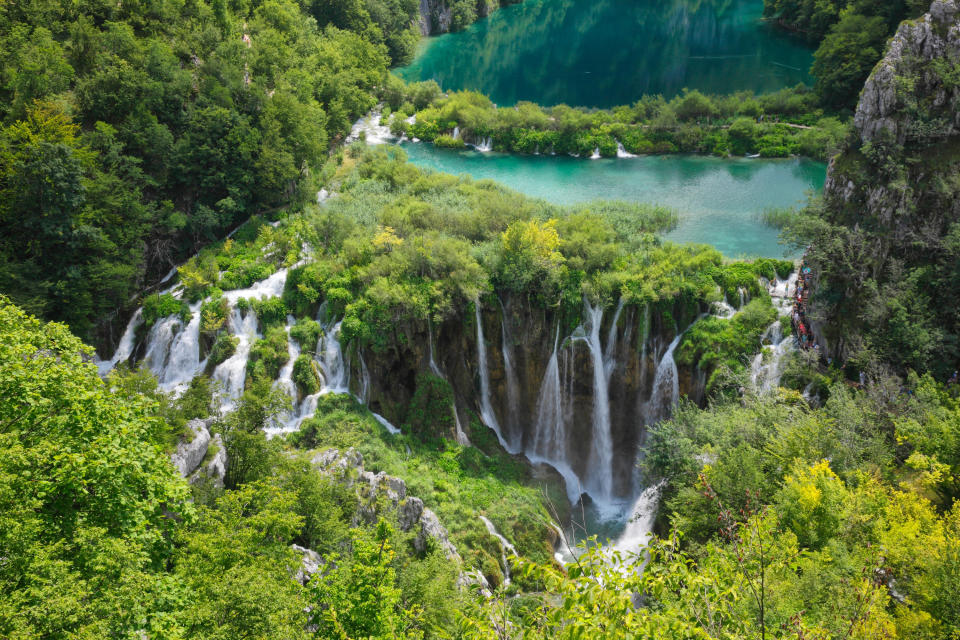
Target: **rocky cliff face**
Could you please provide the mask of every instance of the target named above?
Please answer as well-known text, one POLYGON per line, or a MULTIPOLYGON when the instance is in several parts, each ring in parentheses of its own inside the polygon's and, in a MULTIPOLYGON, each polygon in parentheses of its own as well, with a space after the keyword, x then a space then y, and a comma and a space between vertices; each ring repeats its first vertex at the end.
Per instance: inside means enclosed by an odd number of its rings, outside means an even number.
MULTIPOLYGON (((657 370, 677 329, 663 318, 674 317, 681 330, 696 318, 697 310, 672 309, 666 314, 628 305, 618 310, 608 307, 600 315, 599 340, 591 345, 589 322, 584 318, 564 318, 524 301, 505 298, 484 304, 481 316, 489 384, 488 403, 508 449, 538 458, 561 459, 581 480, 592 474, 591 448, 595 440, 598 403, 606 403, 611 437, 613 494, 622 497, 631 494, 637 449, 646 425, 665 415, 672 403, 672 380, 662 381, 659 389, 654 390, 657 370), (606 394, 598 399, 595 362, 603 362, 606 394), (558 388, 551 388, 548 371, 555 347, 558 388), (562 432, 562 443, 555 449, 547 445, 555 430, 562 432)), ((397 327, 403 338, 389 341, 400 347, 385 353, 363 355, 369 375, 369 406, 398 426, 407 423, 409 406, 422 374, 438 375, 449 383, 457 413, 436 420, 448 425, 446 436, 454 440, 457 421, 469 431, 468 416, 484 414, 476 325, 466 310, 464 316, 435 327, 397 327)), ((679 391, 699 402, 702 391, 697 372, 678 370, 675 378, 679 391)), ((354 365, 353 381, 360 379, 359 365, 354 365)))
POLYGON ((929 13, 917 20, 903 22, 891 41, 886 55, 873 71, 864 88, 856 111, 855 126, 865 143, 886 137, 901 145, 926 138, 939 139, 960 134, 960 83, 957 78, 944 77, 945 64, 960 58, 960 11, 956 0, 935 0, 929 13))
POLYGON ((488 16, 494 10, 519 0, 454 0, 420 0, 419 11, 420 15, 419 22, 420 31, 423 36, 437 35, 465 28, 472 21, 488 16), (467 5, 456 12, 453 5, 467 5))
POLYGON ((937 310, 956 306, 952 298, 925 304, 923 298, 945 294, 935 280, 946 275, 955 259, 955 241, 950 240, 960 219, 960 5, 957 0, 935 0, 926 16, 901 24, 886 53, 865 84, 855 116, 855 138, 830 164, 824 190, 824 218, 835 227, 817 241, 811 255, 822 280, 814 306, 815 329, 834 356, 846 359, 862 345, 877 352, 882 359, 916 369, 932 366, 940 333, 954 323, 937 310), (933 266, 921 285, 908 284, 912 273, 933 266), (893 300, 902 295, 903 303, 893 300))

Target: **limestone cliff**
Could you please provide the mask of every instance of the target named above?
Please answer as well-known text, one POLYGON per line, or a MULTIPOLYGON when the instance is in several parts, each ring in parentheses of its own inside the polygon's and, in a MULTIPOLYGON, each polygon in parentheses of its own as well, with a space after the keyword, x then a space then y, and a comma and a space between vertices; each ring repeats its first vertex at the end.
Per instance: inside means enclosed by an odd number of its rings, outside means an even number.
POLYGON ((461 30, 476 20, 488 16, 490 12, 519 0, 420 0, 419 11, 419 23, 420 31, 423 36, 443 34, 448 32, 461 30))
POLYGON ((821 280, 814 309, 817 329, 833 355, 846 359, 864 348, 903 368, 927 369, 943 358, 943 345, 953 341, 959 321, 943 310, 956 308, 955 299, 944 297, 956 271, 960 217, 960 7, 957 0, 935 0, 926 16, 902 23, 864 87, 855 115, 855 136, 830 164, 824 190, 824 206, 820 216, 832 226, 812 233, 811 259, 821 280))

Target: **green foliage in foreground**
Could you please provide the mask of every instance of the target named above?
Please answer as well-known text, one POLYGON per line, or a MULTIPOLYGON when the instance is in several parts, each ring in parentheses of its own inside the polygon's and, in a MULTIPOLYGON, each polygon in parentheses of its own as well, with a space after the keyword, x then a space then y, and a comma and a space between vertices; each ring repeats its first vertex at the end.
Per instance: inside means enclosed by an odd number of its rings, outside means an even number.
POLYGON ((410 101, 417 88, 387 90, 386 96, 394 110, 389 123, 394 134, 404 133, 444 148, 462 148, 466 141, 478 142, 489 137, 495 150, 529 154, 540 152, 589 156, 596 152, 605 157, 617 156, 619 142, 628 153, 641 154, 684 152, 740 156, 752 154, 768 157, 799 155, 825 160, 833 155, 847 134, 847 125, 818 108, 815 96, 803 87, 757 96, 743 92, 725 96, 708 96, 696 91, 689 91, 668 101, 659 96, 645 96, 633 105, 598 110, 560 106, 544 107, 522 101, 515 107, 495 107, 487 97, 472 91, 453 92, 435 97, 427 108, 416 106, 410 101), (416 121, 411 126, 405 119, 415 113, 416 121), (458 139, 451 135, 456 126, 460 129, 458 139))
POLYGON ((0 444, 5 452, 0 465, 0 634, 9 639, 137 637, 231 639, 241 637, 298 639, 318 636, 309 629, 310 617, 335 612, 349 634, 358 633, 377 620, 403 619, 403 625, 389 626, 402 638, 446 637, 460 598, 453 585, 457 572, 438 551, 414 552, 411 534, 401 534, 382 523, 375 530, 351 529, 357 499, 354 490, 317 473, 307 459, 267 441, 261 429, 280 408, 268 384, 252 386, 236 410, 213 428, 222 434, 230 459, 227 491, 196 486, 191 503, 189 486, 177 476, 166 455, 187 418, 210 415, 211 388, 199 377, 177 402, 157 390, 157 381, 145 372, 114 372, 105 385, 94 366, 83 361, 91 352, 61 324, 41 324, 0 297, 0 444), (294 543, 315 549, 338 566, 313 585, 303 586, 292 578, 301 560, 294 543), (357 590, 359 575, 378 575, 373 592, 357 590), (391 552, 370 555, 374 543, 391 552), (330 601, 326 593, 350 595, 330 601))

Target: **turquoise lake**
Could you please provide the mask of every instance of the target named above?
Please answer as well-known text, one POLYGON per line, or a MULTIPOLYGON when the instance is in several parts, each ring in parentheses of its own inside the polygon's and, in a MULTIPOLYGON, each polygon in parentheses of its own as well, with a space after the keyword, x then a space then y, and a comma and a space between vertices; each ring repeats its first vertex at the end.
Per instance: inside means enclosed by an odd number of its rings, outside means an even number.
POLYGON ((567 104, 576 106, 603 107, 632 103, 644 94, 677 95, 684 87, 712 93, 729 93, 736 90, 771 91, 801 83, 811 84, 812 50, 798 39, 761 22, 763 0, 528 0, 497 11, 460 32, 425 39, 413 63, 395 72, 407 80, 435 79, 445 90, 474 89, 489 95, 497 104, 510 105, 524 99, 544 105, 567 104))
POLYGON ((677 209, 681 216, 678 228, 666 236, 673 241, 711 244, 728 257, 784 257, 786 248, 778 243, 778 232, 757 220, 765 209, 803 204, 809 191, 821 191, 825 178, 826 164, 800 159, 723 159, 703 156, 673 155, 591 160, 559 156, 523 156, 506 154, 443 150, 421 143, 405 143, 401 145, 415 165, 454 174, 468 174, 477 179, 492 179, 523 193, 559 204, 568 204, 598 199, 612 199, 663 204, 677 209))

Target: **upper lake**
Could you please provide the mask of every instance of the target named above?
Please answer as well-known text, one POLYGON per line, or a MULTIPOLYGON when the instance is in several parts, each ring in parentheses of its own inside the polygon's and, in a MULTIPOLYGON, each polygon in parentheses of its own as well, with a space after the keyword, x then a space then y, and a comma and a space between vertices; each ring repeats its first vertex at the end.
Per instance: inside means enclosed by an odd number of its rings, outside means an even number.
POLYGON ((444 90, 475 89, 490 96, 495 103, 507 106, 526 99, 543 105, 568 104, 574 106, 601 107, 630 104, 645 94, 661 94, 669 98, 687 87, 709 93, 728 93, 739 90, 766 92, 811 81, 808 71, 812 63, 812 51, 798 39, 775 29, 761 20, 763 0, 530 0, 498 10, 461 32, 425 39, 413 63, 394 72, 406 80, 436 80, 444 90))

